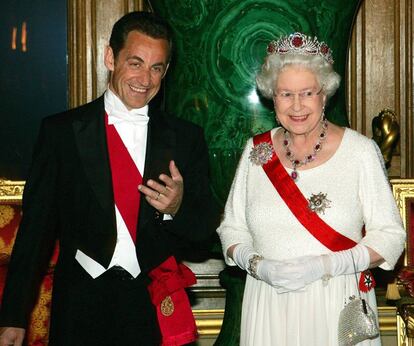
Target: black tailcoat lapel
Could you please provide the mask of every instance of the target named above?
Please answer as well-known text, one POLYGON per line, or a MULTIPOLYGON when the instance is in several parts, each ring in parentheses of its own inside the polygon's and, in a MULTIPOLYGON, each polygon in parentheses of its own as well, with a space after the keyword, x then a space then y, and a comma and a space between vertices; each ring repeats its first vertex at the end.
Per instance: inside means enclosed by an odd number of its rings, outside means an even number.
MULTIPOLYGON (((105 121, 104 98, 102 96, 88 106, 72 124, 78 152, 89 183, 91 186, 101 207, 106 215, 110 215, 112 222, 114 242, 115 247, 116 231, 116 225, 114 207, 114 201, 111 174, 107 146, 105 126, 105 121)), ((105 256, 112 256, 112 253, 105 256)))
POLYGON ((74 121, 73 126, 74 131, 79 153, 87 176, 92 187, 95 192, 99 202, 104 210, 113 210, 113 195, 109 159, 107 148, 106 134, 105 129, 105 116, 103 97, 99 97, 90 107, 90 111, 84 114, 81 118, 74 121))

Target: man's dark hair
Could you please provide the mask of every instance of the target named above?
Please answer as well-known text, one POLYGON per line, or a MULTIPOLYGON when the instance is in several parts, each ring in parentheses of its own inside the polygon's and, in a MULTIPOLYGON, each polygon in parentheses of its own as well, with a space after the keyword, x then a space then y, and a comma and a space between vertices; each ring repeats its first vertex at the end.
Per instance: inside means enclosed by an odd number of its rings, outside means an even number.
POLYGON ((169 59, 171 55, 172 43, 172 31, 167 22, 160 17, 153 13, 149 12, 135 11, 127 14, 122 17, 114 24, 109 43, 115 57, 116 59, 121 49, 123 48, 128 35, 132 31, 137 31, 155 39, 164 39, 168 41, 169 45, 169 59))

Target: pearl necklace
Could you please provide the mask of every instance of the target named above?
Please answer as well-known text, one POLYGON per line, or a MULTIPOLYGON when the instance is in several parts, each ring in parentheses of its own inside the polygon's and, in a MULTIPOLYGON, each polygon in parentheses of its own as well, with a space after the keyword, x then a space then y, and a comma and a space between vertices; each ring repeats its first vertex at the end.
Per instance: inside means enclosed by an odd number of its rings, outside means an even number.
POLYGON ((322 149, 322 142, 325 140, 328 127, 328 123, 326 119, 321 120, 322 130, 319 135, 318 140, 313 149, 313 153, 305 156, 304 160, 297 160, 289 147, 290 145, 289 131, 284 130, 284 138, 283 145, 285 149, 286 153, 286 158, 291 162, 293 169, 290 175, 293 180, 296 181, 298 177, 297 167, 298 168, 305 165, 310 162, 314 161, 318 152, 322 149))

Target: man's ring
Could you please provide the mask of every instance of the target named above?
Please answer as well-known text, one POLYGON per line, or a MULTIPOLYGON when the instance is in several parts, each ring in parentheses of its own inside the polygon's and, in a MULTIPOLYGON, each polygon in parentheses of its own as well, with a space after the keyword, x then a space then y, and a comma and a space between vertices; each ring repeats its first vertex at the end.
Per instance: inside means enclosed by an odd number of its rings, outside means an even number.
POLYGON ((155 199, 156 200, 158 200, 160 197, 161 193, 159 191, 155 199))

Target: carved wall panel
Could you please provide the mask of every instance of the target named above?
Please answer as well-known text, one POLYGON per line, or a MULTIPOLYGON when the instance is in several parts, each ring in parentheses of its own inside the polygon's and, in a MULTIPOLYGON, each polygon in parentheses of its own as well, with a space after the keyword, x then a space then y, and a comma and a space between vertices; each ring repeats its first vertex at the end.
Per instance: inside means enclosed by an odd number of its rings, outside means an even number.
POLYGON ((413 34, 413 11, 412 0, 365 0, 361 6, 356 19, 353 31, 349 50, 348 67, 348 111, 351 127, 372 138, 371 121, 382 109, 387 108, 395 111, 397 120, 400 125, 400 143, 393 157, 389 171, 389 177, 414 177, 414 157, 413 100, 413 48, 412 44, 413 34))

